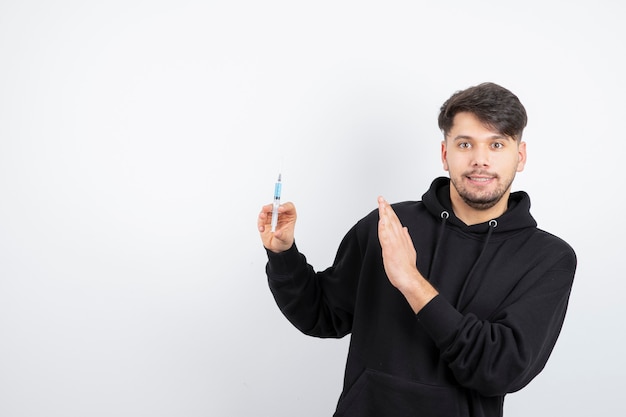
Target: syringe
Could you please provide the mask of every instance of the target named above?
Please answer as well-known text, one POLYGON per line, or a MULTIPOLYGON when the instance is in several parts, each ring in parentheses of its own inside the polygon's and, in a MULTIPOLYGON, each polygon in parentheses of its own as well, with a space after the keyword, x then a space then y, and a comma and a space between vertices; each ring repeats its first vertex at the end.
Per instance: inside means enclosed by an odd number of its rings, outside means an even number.
POLYGON ((273 206, 272 216, 271 223, 271 232, 275 232, 277 224, 278 218, 278 209, 280 205, 281 188, 282 188, 281 178, 281 174, 279 173, 277 182, 276 182, 275 186, 273 206))

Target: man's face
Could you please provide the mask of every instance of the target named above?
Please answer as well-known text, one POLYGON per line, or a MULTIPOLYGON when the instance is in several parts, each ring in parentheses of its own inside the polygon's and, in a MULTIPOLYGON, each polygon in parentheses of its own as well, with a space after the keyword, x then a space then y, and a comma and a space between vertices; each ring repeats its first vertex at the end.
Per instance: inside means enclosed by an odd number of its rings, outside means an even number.
POLYGON ((462 112, 455 115, 452 128, 442 143, 442 160, 444 169, 449 172, 451 183, 451 198, 459 197, 466 205, 475 210, 485 210, 490 209, 498 205, 506 208, 510 188, 516 173, 523 170, 526 159, 526 147, 524 142, 517 142, 514 138, 503 135, 483 125, 472 113, 462 112))

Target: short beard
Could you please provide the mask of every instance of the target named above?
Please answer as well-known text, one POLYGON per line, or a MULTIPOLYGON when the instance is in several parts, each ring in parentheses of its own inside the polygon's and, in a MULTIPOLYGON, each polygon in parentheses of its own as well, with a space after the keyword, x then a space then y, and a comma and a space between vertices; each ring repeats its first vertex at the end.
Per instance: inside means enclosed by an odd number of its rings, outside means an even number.
POLYGON ((451 178, 451 182, 459 195, 465 203, 470 207, 477 210, 487 210, 495 206, 501 200, 508 190, 510 190, 513 180, 511 179, 505 187, 496 189, 492 194, 484 196, 479 196, 473 195, 465 190, 464 188, 459 187, 455 180, 451 178))
POLYGON ((501 199, 503 195, 495 196, 492 198, 473 199, 469 196, 467 194, 463 194, 459 193, 460 196, 465 203, 469 206, 474 209, 481 210, 486 210, 491 208, 495 206, 501 199))

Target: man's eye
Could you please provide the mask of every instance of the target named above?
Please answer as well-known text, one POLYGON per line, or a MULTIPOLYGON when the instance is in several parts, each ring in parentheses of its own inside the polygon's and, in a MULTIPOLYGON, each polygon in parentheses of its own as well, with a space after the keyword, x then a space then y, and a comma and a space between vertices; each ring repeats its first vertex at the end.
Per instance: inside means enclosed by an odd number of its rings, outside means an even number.
POLYGON ((492 146, 497 149, 501 149, 505 146, 503 144, 499 142, 494 142, 492 146))
POLYGON ((467 142, 461 142, 458 144, 459 148, 464 149, 470 148, 471 145, 467 142))

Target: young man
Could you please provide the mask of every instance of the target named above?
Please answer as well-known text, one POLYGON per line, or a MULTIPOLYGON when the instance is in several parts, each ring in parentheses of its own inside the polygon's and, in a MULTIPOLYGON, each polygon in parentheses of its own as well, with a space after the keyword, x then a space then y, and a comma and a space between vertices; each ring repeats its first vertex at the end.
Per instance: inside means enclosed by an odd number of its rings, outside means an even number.
POLYGON ((277 231, 270 232, 271 205, 264 206, 258 218, 258 228, 269 258, 266 270, 271 290, 281 311, 303 333, 319 337, 342 337, 351 333, 344 383, 335 416, 446 416, 502 416, 504 395, 522 389, 544 368, 563 324, 576 266, 575 253, 566 242, 538 228, 529 211, 531 201, 525 192, 510 193, 515 174, 523 170, 526 160, 526 144, 521 140, 527 119, 525 109, 513 93, 493 83, 485 83, 453 94, 440 109, 439 125, 445 136, 440 148, 443 165, 450 178, 436 178, 421 200, 391 205, 379 196, 377 209, 359 221, 343 238, 332 267, 316 273, 294 244, 295 206, 289 202, 280 207, 277 231))

